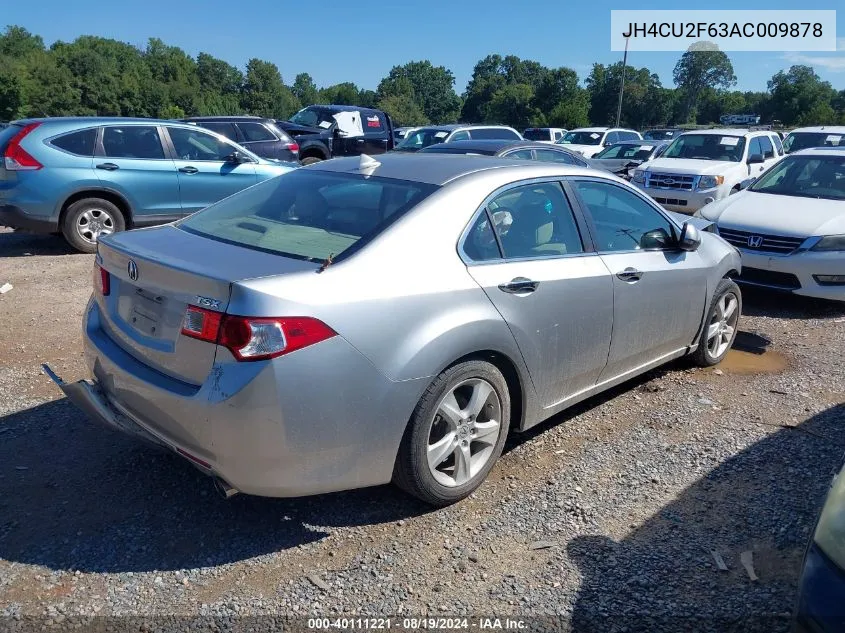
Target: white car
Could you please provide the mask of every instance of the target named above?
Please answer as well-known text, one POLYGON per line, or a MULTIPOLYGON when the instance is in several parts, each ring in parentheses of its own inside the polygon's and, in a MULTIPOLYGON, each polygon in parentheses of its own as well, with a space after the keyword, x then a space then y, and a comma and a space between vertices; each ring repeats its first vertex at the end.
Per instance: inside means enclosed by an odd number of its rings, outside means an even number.
POLYGON ((661 156, 640 166, 632 175, 632 182, 669 210, 687 214, 691 214, 714 200, 720 200, 740 191, 744 183, 759 175, 783 157, 783 146, 778 135, 770 131, 750 131, 746 129, 711 129, 684 133, 674 140, 661 156))
POLYGON ((520 133, 510 127, 502 125, 468 124, 450 124, 446 125, 434 125, 415 128, 407 132, 402 142, 395 146, 394 151, 407 152, 415 152, 435 144, 467 140, 524 140, 520 133))
POLYGON ((588 158, 596 154, 604 148, 626 140, 642 140, 640 133, 633 130, 619 128, 597 127, 588 127, 568 131, 557 143, 588 158))
POLYGON ((742 255, 742 271, 739 282, 818 298, 845 301, 845 148, 815 148, 792 153, 764 174, 749 187, 736 195, 709 204, 694 215, 715 222, 720 236, 736 247, 742 255))
POLYGON ((558 142, 568 130, 560 128, 554 128, 545 127, 541 128, 527 128, 522 133, 523 139, 550 144, 554 144, 558 142))
POLYGON ((786 154, 809 148, 816 147, 845 147, 845 126, 817 126, 811 127, 798 128, 789 132, 783 143, 786 154))

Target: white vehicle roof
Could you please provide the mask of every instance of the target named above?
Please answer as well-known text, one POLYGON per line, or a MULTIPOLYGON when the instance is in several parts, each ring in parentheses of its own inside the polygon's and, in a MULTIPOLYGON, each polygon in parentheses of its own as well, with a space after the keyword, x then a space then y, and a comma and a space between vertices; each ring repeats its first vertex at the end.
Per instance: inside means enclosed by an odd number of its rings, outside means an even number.
POLYGON ((813 126, 809 127, 803 127, 790 130, 789 133, 824 133, 841 134, 845 135, 845 126, 813 126))
POLYGON ((771 135, 777 133, 769 130, 754 130, 754 131, 744 128, 716 128, 714 129, 690 130, 684 133, 687 134, 700 134, 726 136, 735 136, 746 137, 756 135, 771 135))
POLYGON ((808 148, 791 153, 790 156, 805 155, 827 156, 831 156, 831 155, 845 158, 845 146, 841 146, 839 147, 826 147, 808 148))
POLYGON ((577 128, 568 131, 573 132, 596 132, 603 133, 608 131, 612 129, 607 127, 584 127, 582 128, 577 128))

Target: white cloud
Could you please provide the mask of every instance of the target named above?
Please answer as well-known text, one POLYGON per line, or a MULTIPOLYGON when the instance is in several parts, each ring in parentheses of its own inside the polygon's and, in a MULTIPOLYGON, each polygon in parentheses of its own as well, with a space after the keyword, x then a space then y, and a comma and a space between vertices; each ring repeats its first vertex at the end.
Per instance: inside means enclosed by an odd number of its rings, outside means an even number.
MULTIPOLYGON (((830 55, 809 55, 801 53, 791 52, 787 52, 781 57, 785 60, 794 65, 808 65, 826 70, 830 72, 845 72, 845 55, 835 53, 830 55)), ((840 49, 845 51, 845 38, 839 38, 838 43, 840 49)))

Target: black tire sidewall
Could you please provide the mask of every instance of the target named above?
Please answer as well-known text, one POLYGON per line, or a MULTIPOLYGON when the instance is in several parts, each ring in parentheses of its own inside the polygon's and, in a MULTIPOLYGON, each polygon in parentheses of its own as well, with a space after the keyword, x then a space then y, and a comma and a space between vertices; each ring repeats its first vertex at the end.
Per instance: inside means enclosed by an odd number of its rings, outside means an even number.
POLYGON ((725 279, 721 280, 707 310, 701 335, 697 357, 698 364, 704 366, 713 366, 722 361, 732 347, 738 331, 739 322, 742 312, 742 299, 741 292, 737 284, 730 279, 725 279), (711 355, 707 346, 707 332, 716 304, 724 295, 732 292, 736 298, 738 303, 737 307, 738 315, 733 337, 730 344, 724 354, 717 359, 711 355))
POLYGON ((85 198, 71 204, 64 215, 61 228, 63 234, 67 242, 75 249, 84 253, 95 253, 98 246, 85 240, 77 234, 76 223, 78 216, 86 210, 92 208, 97 208, 108 212, 114 222, 114 233, 125 230, 125 220, 121 211, 113 202, 100 198, 85 198))
POLYGON ((301 165, 305 166, 317 163, 322 161, 322 159, 316 157, 310 156, 304 158, 300 160, 301 165))
POLYGON ((406 491, 433 505, 443 506, 456 502, 468 496, 481 485, 497 462, 506 441, 510 424, 511 401, 506 379, 496 367, 488 362, 474 360, 455 365, 441 374, 424 393, 414 411, 402 442, 393 479, 406 491), (477 475, 461 486, 447 487, 438 482, 430 472, 427 459, 427 449, 431 421, 441 400, 455 385, 472 378, 480 378, 492 385, 501 403, 502 418, 499 436, 489 460, 477 475))

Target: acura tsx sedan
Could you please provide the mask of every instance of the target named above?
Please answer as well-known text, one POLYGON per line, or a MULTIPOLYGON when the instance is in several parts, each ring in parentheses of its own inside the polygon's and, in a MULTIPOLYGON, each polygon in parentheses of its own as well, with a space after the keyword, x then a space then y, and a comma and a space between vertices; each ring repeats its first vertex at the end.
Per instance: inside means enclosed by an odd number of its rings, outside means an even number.
POLYGON ((526 430, 578 401, 685 354, 706 367, 720 362, 733 342, 741 309, 741 293, 731 278, 741 273, 739 253, 695 218, 683 223, 627 183, 607 173, 560 164, 466 156, 401 154, 331 160, 297 170, 243 191, 175 223, 108 236, 101 241, 93 273, 95 290, 84 314, 84 348, 92 379, 70 384, 51 373, 71 400, 96 420, 171 448, 213 477, 225 491, 271 496, 298 496, 394 482, 430 504, 445 505, 465 497, 481 484, 499 457, 509 429, 526 430))

